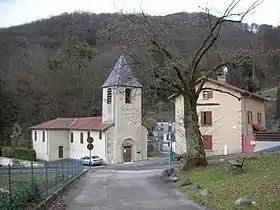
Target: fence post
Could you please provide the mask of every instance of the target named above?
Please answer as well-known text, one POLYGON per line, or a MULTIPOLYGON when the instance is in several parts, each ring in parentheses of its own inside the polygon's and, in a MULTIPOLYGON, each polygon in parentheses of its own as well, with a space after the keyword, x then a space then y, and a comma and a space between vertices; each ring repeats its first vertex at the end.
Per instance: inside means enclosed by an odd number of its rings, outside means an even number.
POLYGON ((75 171, 76 167, 75 160, 73 157, 72 162, 73 162, 72 167, 72 176, 75 176, 75 171))
POLYGON ((45 165, 45 175, 46 181, 45 184, 46 182, 45 188, 46 186, 46 194, 48 197, 48 163, 46 160, 45 165))
POLYGON ((8 177, 9 191, 9 201, 10 207, 12 210, 12 194, 11 179, 11 166, 12 165, 8 164, 8 177))
POLYGON ((33 166, 33 162, 31 162, 31 182, 33 186, 34 182, 34 177, 33 168, 34 170, 33 166))
POLYGON ((78 162, 76 157, 75 162, 75 173, 76 175, 78 170, 79 172, 79 167, 78 162))
POLYGON ((61 165, 61 180, 63 185, 64 181, 64 177, 63 166, 63 162, 64 162, 62 158, 61 165))
POLYGON ((69 159, 67 159, 65 163, 66 175, 66 181, 68 181, 69 175, 68 177, 69 169, 69 159))
POLYGON ((56 165, 55 168, 56 171, 55 176, 55 183, 57 186, 57 183, 58 179, 57 181, 58 175, 58 167, 60 166, 56 165))
POLYGON ((75 158, 75 174, 78 174, 79 172, 79 167, 77 158, 75 158))

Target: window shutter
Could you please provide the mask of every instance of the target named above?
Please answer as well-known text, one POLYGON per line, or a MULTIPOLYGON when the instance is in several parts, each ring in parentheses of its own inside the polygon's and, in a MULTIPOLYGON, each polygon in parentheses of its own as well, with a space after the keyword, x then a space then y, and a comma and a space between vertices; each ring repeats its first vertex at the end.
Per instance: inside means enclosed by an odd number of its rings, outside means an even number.
POLYGON ((206 124, 211 125, 212 125, 212 111, 207 111, 206 114, 206 124))
POLYGON ((204 122, 204 112, 201 112, 201 125, 204 126, 205 125, 204 122))
POLYGON ((204 149, 212 149, 212 135, 204 135, 203 138, 203 143, 204 149))
POLYGON ((209 100, 211 98, 213 98, 213 91, 208 91, 208 96, 209 100))

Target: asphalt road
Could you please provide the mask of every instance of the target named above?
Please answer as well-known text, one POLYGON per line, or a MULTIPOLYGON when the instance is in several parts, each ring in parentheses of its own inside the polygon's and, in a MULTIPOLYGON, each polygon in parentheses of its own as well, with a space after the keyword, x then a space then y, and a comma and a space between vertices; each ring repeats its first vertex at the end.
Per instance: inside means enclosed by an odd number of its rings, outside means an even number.
POLYGON ((142 171, 138 170, 110 170, 106 169, 93 172, 88 172, 77 184, 74 188, 70 190, 67 196, 65 196, 63 203, 63 208, 54 208, 52 209, 83 210, 150 210, 154 209, 161 210, 199 210, 204 208, 187 199, 187 197, 168 183, 164 182, 161 169, 157 170, 146 170, 142 171))
MULTIPOLYGON (((165 169, 169 167, 169 158, 168 154, 162 154, 158 157, 149 158, 149 159, 145 161, 128 163, 114 164, 98 166, 92 166, 93 171, 94 170, 119 170, 117 171, 126 170, 135 170, 137 171, 146 170, 165 169)), ((48 172, 66 171, 75 171, 77 166, 63 166, 63 170, 61 165, 49 165, 48 168, 48 172)), ((22 168, 14 166, 11 169, 11 173, 31 173, 31 168, 29 167, 22 168)), ((33 172, 34 173, 45 173, 46 170, 45 167, 34 167, 33 172)), ((170 167, 174 168, 178 168, 182 167, 182 164, 178 161, 171 161, 170 166, 170 167)), ((225 157, 221 156, 219 157, 209 158, 208 162, 214 161, 221 158, 228 159, 232 158, 232 155, 230 155, 225 157)), ((0 167, 0 174, 4 174, 8 173, 8 167, 0 167)), ((85 168, 90 168, 87 166, 85 166, 85 168)))

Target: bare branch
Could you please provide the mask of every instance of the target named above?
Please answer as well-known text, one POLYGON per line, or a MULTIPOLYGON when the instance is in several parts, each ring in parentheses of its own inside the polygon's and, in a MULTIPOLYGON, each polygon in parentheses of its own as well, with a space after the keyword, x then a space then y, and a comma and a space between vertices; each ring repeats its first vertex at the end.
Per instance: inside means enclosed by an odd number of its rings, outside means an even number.
POLYGON ((210 29, 209 33, 208 34, 195 54, 191 64, 191 74, 192 78, 194 78, 197 67, 201 60, 205 55, 212 47, 216 41, 220 33, 221 29, 223 23, 230 22, 238 23, 242 22, 242 21, 247 14, 261 4, 264 0, 256 0, 245 12, 237 14, 232 14, 233 9, 243 0, 232 0, 222 16, 218 18, 213 26, 212 26, 210 17, 209 12, 209 10, 207 10, 208 16, 208 21, 210 29), (234 15, 240 16, 240 20, 233 20, 229 19, 229 18, 234 15))

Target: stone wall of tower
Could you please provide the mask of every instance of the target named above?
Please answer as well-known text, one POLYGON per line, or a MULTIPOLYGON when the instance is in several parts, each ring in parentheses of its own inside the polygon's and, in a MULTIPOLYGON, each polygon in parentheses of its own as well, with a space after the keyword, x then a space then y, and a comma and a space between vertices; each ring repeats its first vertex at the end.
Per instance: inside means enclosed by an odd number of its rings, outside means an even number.
POLYGON ((102 121, 105 122, 114 122, 115 120, 115 111, 116 89, 115 87, 110 87, 106 88, 103 88, 102 107, 102 121), (108 89, 111 89, 111 103, 108 103, 108 96, 107 98, 108 93, 108 89))
POLYGON ((140 88, 135 88, 131 87, 131 103, 125 103, 125 87, 119 87, 116 92, 115 103, 115 110, 116 108, 115 117, 115 133, 116 155, 116 162, 122 162, 122 145, 124 141, 129 140, 133 141, 133 145, 132 149, 133 153, 132 157, 133 161, 137 161, 142 160, 143 147, 142 144, 142 105, 141 107, 142 101, 142 95, 141 97, 142 89, 140 88))

